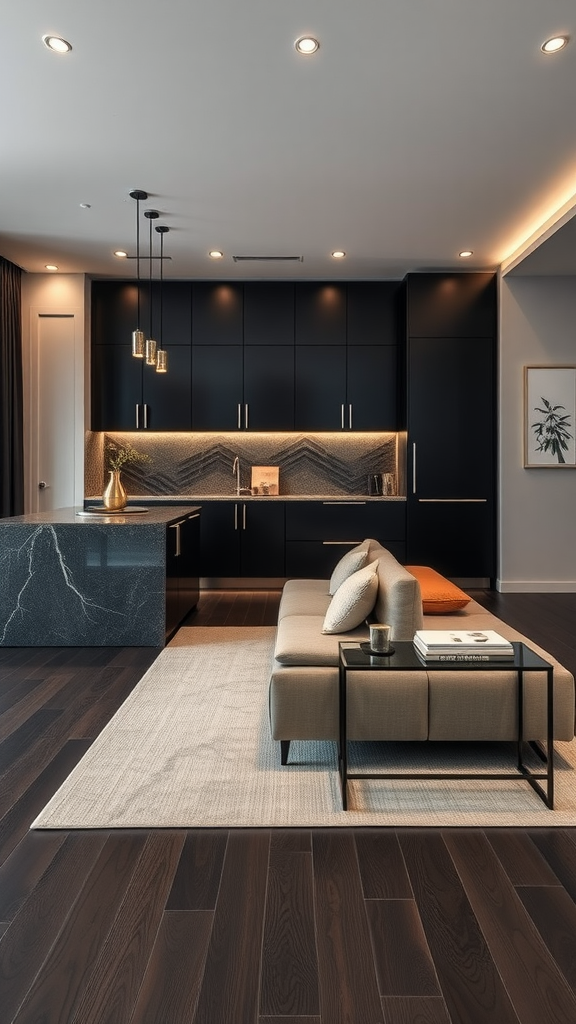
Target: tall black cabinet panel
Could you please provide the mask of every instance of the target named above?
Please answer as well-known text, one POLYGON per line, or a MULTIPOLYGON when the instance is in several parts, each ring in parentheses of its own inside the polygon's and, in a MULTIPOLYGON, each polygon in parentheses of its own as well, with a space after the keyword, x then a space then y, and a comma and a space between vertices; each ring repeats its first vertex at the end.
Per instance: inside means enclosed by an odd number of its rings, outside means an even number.
POLYGON ((406 364, 408 447, 407 484, 407 563, 429 565, 451 578, 493 579, 496 574, 495 512, 496 508, 496 276, 484 274, 408 275, 406 292, 407 354, 406 364))
POLYGON ((93 344, 91 364, 91 428, 96 431, 135 431, 139 425, 139 417, 142 413, 142 363, 135 360, 131 354, 131 345, 93 344))

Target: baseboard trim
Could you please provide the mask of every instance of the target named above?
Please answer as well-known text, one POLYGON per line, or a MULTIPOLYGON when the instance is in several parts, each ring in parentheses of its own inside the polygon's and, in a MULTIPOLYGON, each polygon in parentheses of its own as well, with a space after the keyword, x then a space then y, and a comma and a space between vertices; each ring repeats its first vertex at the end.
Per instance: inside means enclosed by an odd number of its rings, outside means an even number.
POLYGON ((496 590, 501 593, 576 593, 576 581, 531 580, 522 580, 518 581, 497 579, 496 584, 496 590))

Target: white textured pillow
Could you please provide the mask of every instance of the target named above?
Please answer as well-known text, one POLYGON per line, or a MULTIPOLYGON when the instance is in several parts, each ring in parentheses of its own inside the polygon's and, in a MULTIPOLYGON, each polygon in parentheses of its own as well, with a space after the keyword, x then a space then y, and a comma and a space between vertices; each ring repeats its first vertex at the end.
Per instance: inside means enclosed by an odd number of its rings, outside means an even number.
POLYGON ((355 572, 344 581, 333 596, 325 616, 322 633, 326 634, 346 632, 355 628, 361 624, 371 612, 375 604, 378 590, 377 560, 355 572))
POLYGON ((365 566, 368 556, 368 542, 366 542, 350 550, 339 560, 332 573, 329 584, 329 595, 334 596, 341 584, 355 572, 365 566))

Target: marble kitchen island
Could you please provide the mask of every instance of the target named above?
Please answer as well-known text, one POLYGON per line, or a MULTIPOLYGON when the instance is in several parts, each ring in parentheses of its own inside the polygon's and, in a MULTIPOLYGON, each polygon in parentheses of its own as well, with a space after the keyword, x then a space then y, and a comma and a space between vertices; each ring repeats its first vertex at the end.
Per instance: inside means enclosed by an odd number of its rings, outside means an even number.
POLYGON ((195 604, 198 593, 199 506, 148 507, 146 512, 87 517, 77 514, 82 510, 71 508, 0 519, 0 646, 163 646, 167 634, 195 604))

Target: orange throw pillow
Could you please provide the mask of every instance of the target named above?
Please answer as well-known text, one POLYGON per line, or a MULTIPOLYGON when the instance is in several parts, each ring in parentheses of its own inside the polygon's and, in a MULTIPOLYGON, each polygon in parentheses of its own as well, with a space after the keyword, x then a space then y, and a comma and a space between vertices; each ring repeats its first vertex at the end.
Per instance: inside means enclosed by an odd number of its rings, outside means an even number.
POLYGON ((471 599, 467 594, 454 584, 430 567, 420 566, 404 566, 420 583, 424 614, 447 614, 464 608, 471 599))

